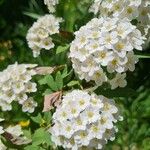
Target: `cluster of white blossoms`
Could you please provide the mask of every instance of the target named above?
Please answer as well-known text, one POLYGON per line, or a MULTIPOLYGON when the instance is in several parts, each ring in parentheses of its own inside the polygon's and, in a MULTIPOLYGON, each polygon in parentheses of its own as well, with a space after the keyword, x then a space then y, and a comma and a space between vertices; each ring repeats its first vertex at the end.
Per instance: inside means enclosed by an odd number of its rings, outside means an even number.
POLYGON ((62 100, 62 104, 56 110, 56 111, 53 116, 53 123, 54 125, 50 128, 50 132, 52 135, 52 140, 57 146, 61 146, 65 148, 66 149, 78 150, 83 148, 92 150, 91 149, 93 148, 98 149, 102 149, 102 148, 108 141, 109 140, 114 140, 115 138, 115 134, 117 130, 116 126, 114 125, 118 120, 122 120, 122 118, 119 114, 118 108, 115 105, 114 101, 103 96, 98 96, 95 94, 89 94, 85 91, 77 90, 75 90, 65 95, 62 100))
MULTIPOLYGON (((29 139, 25 136, 24 135, 24 134, 20 125, 16 125, 14 126, 9 126, 6 128, 4 129, 1 125, 0 128, 0 150, 6 150, 7 148, 3 143, 1 140, 1 136, 5 131, 7 134, 11 134, 12 138, 11 140, 17 142, 16 144, 20 145, 24 143, 23 142, 27 141, 28 143, 29 139)), ((1 118, 0 117, 0 122, 5 120, 1 118)))
POLYGON ((95 0, 93 4, 89 10, 95 14, 99 14, 101 16, 108 17, 117 17, 121 19, 124 18, 128 18, 130 21, 136 19, 138 23, 137 26, 142 32, 143 30, 143 35, 147 35, 150 28, 149 22, 150 18, 150 1, 148 0, 95 0))
POLYGON ((99 86, 106 82, 110 83, 112 89, 119 87, 125 87, 127 83, 125 79, 126 75, 125 73, 127 70, 134 71, 136 64, 138 60, 133 51, 135 49, 142 50, 142 46, 145 38, 141 34, 141 32, 135 27, 137 26, 132 25, 128 19, 123 19, 121 20, 117 18, 108 18, 110 17, 105 18, 101 17, 102 18, 94 18, 84 26, 81 27, 79 31, 75 32, 75 40, 71 43, 70 52, 69 57, 70 55, 74 70, 78 74, 80 79, 84 79, 87 81, 94 81, 99 86))
POLYGON ((8 111, 12 110, 12 102, 15 101, 16 101, 23 106, 22 107, 23 112, 27 112, 32 113, 37 105, 37 104, 33 99, 32 97, 28 97, 27 93, 35 92, 37 91, 36 84, 37 83, 31 82, 32 76, 33 76, 37 73, 33 70, 33 68, 38 65, 30 64, 22 64, 18 65, 16 62, 15 64, 11 65, 8 66, 4 71, 0 72, 0 106, 3 112, 4 111, 8 111))
POLYGON ((44 4, 47 5, 48 8, 50 13, 56 12, 55 11, 55 7, 59 2, 59 0, 44 0, 44 4))
POLYGON ((57 18, 50 14, 48 15, 47 13, 47 15, 40 17, 33 25, 29 30, 27 34, 26 38, 28 42, 29 47, 33 50, 33 55, 34 57, 38 57, 42 48, 43 49, 49 50, 53 48, 54 48, 55 45, 54 44, 51 37, 50 36, 55 34, 58 33, 59 33, 59 25, 62 20, 61 18, 57 18))

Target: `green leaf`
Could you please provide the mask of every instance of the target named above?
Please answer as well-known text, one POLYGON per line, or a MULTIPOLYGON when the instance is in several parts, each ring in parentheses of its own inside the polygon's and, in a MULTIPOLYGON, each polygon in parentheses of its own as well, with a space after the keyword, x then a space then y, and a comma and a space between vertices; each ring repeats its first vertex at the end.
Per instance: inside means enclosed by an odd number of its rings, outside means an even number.
POLYGON ((46 75, 44 78, 38 81, 40 85, 44 85, 47 84, 53 91, 57 91, 58 90, 57 85, 54 80, 54 78, 50 75, 46 75))
POLYGON ((44 93, 42 94, 43 96, 53 93, 51 89, 46 89, 44 93))
POLYGON ((28 12, 24 12, 23 14, 32 18, 37 19, 41 16, 40 15, 33 13, 28 12))
POLYGON ((24 135, 29 139, 31 139, 31 130, 30 129, 28 130, 23 130, 24 135))
POLYGON ((49 132, 44 129, 44 128, 40 128, 36 130, 32 138, 33 144, 34 145, 36 146, 42 144, 46 143, 47 145, 51 145, 52 144, 50 134, 48 133, 49 132))
POLYGON ((71 87, 75 85, 80 85, 79 81, 76 81, 74 80, 70 82, 66 85, 69 87, 71 87))
POLYGON ((45 77, 41 79, 37 82, 41 85, 47 84, 47 76, 44 76, 45 77))
POLYGON ((31 118, 35 123, 40 124, 42 121, 42 117, 40 113, 35 117, 31 117, 31 118))
POLYGON ((27 146, 23 149, 26 150, 46 150, 41 147, 33 145, 28 145, 30 146, 27 146))
POLYGON ((67 50, 68 50, 69 46, 68 44, 64 46, 58 46, 56 50, 56 54, 62 53, 63 52, 67 50))
POLYGON ((49 112, 44 112, 44 117, 43 118, 46 122, 47 125, 49 125, 52 119, 52 114, 49 110, 49 112))
POLYGON ((68 74, 68 68, 66 64, 65 67, 62 73, 62 78, 65 78, 68 74))
POLYGON ((58 88, 60 91, 63 87, 63 79, 59 70, 56 75, 56 76, 55 80, 58 88))
POLYGON ((113 98, 114 97, 130 97, 138 95, 137 94, 137 92, 133 89, 125 87, 127 88, 118 88, 114 90, 108 89, 104 89, 101 87, 100 87, 96 89, 95 92, 95 93, 99 95, 103 95, 107 97, 113 98))
POLYGON ((54 80, 54 78, 50 75, 48 75, 46 79, 48 85, 53 91, 57 91, 58 90, 57 85, 54 80))

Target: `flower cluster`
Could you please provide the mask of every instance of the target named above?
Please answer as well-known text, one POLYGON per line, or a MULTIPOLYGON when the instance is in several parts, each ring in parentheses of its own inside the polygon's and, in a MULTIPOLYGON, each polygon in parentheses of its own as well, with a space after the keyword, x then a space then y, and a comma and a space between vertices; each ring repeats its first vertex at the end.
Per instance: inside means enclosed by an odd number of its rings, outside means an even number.
POLYGON ((49 12, 53 13, 54 11, 55 13, 55 7, 59 2, 59 0, 44 0, 44 4, 47 5, 47 6, 49 10, 49 12))
MULTIPOLYGON (((24 134, 20 125, 16 125, 14 126, 8 126, 7 128, 3 129, 4 128, 0 126, 0 137, 5 131, 6 133, 11 135, 11 139, 8 140, 11 140, 14 144, 14 141, 16 145, 21 145, 26 143, 30 143, 32 141, 25 136, 24 135, 24 134)), ((1 140, 1 136, 0 139, 0 150, 6 150, 7 148, 3 143, 1 140)), ((4 120, 5 119, 1 119, 0 117, 0 122, 4 120)))
POLYGON ((28 31, 26 39, 27 39, 29 47, 33 50, 33 55, 34 57, 38 57, 42 48, 43 49, 49 50, 53 48, 54 48, 54 44, 51 37, 50 36, 54 34, 59 33, 59 23, 63 21, 62 20, 61 18, 57 18, 52 15, 49 14, 39 18, 28 31))
POLYGON ((75 90, 70 93, 66 94, 63 98, 62 103, 60 107, 56 109, 56 111, 53 116, 53 121, 54 125, 50 128, 50 131, 52 135, 52 141, 58 146, 62 146, 66 149, 78 150, 78 149, 82 148, 93 149, 91 148, 101 149, 106 144, 108 140, 114 140, 115 138, 115 133, 117 130, 116 126, 113 124, 122 119, 122 118, 123 117, 119 116, 118 109, 115 105, 113 100, 107 99, 106 97, 102 96, 98 96, 95 94, 93 94, 89 95, 86 91, 76 90, 75 90))
POLYGON ((144 38, 141 33, 136 27, 137 26, 132 25, 128 19, 124 19, 120 20, 117 18, 106 18, 100 17, 102 18, 95 18, 85 25, 81 27, 79 31, 75 32, 75 40, 72 42, 70 50, 70 55, 73 65, 74 70, 78 74, 80 79, 84 79, 87 81, 94 81, 99 86, 106 82, 110 83, 112 89, 119 87, 125 87, 126 83, 125 79, 126 75, 125 72, 128 70, 133 71, 138 60, 134 54, 133 49, 142 50, 141 46, 144 42, 144 38))
POLYGON ((108 17, 109 16, 113 17, 117 17, 121 19, 123 18, 127 18, 130 20, 132 20, 137 19, 138 23, 137 26, 142 30, 140 31, 145 30, 143 36, 144 34, 146 35, 148 34, 148 30, 150 29, 149 23, 150 17, 150 1, 148 0, 95 0, 93 4, 89 10, 95 14, 99 13, 101 17, 102 16, 108 17))
POLYGON ((26 93, 37 92, 36 83, 29 81, 33 78, 31 77, 37 73, 31 68, 33 68, 37 65, 31 64, 21 64, 19 65, 16 63, 12 65, 9 65, 4 71, 0 72, 0 106, 3 111, 8 111, 12 109, 12 105, 10 104, 14 101, 18 101, 17 102, 22 105, 22 109, 25 113, 26 112, 32 113, 37 105, 37 104, 33 99, 32 97, 28 97, 26 93))

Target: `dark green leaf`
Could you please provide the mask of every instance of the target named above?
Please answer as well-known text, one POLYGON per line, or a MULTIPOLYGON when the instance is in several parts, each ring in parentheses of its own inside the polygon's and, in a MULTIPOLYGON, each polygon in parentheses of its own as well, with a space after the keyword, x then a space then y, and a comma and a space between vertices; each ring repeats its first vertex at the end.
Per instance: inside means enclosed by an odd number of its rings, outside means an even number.
POLYGON ((58 90, 56 82, 55 82, 53 77, 50 75, 48 75, 46 79, 48 85, 53 91, 57 91, 58 90))

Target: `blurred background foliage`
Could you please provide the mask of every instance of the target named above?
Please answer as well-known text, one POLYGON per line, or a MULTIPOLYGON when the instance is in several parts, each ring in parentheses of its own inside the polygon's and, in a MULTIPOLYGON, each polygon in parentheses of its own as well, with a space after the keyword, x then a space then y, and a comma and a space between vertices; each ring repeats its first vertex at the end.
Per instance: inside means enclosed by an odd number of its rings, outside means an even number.
MULTIPOLYGON (((103 94, 109 97, 115 97, 116 101, 121 108, 121 112, 124 117, 124 121, 118 124, 119 131, 114 142, 110 142, 108 146, 104 149, 123 150, 150 150, 150 59, 146 58, 142 58, 136 66, 136 70, 132 73, 128 73, 128 87, 124 89, 120 90, 112 91, 106 91, 102 88, 98 90, 98 93, 103 94)), ((42 66, 50 66, 68 63, 70 66, 70 63, 67 59, 67 51, 56 55, 56 48, 51 51, 43 51, 40 57, 36 58, 36 59, 32 57, 32 51, 28 48, 26 40, 26 34, 28 30, 33 23, 38 17, 48 13, 47 7, 43 4, 43 0, 0 0, 0 70, 2 70, 11 64, 17 61, 19 63, 36 63, 42 66)), ((88 13, 88 9, 92 0, 61 0, 60 4, 57 8, 56 15, 63 18, 65 20, 62 25, 61 28, 62 33, 67 32, 71 37, 65 44, 70 41, 73 37, 73 32, 77 30, 89 20, 94 16, 88 13)), ((25 119, 29 119, 30 116, 22 114, 14 115, 19 111, 17 106, 16 111, 12 112, 11 116, 7 114, 5 116, 5 119, 7 115, 9 122, 15 122, 25 119), (9 119, 11 117, 11 121, 9 119)), ((39 88, 39 93, 37 96, 40 102, 42 103, 42 93, 39 88)), ((61 44, 64 37, 61 37, 56 43, 57 46, 61 44)), ((137 54, 142 55, 149 53, 149 49, 137 54)))

